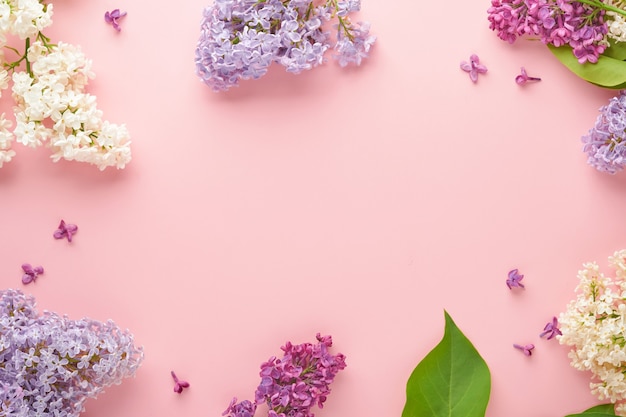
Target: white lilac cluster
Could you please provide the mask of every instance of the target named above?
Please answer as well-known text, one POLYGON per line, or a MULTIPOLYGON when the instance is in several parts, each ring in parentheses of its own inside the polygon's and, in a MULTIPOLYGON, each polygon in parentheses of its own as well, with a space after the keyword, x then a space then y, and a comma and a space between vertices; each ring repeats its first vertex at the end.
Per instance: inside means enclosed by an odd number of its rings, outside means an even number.
POLYGON ((134 375, 143 358, 143 350, 134 346, 133 337, 128 331, 123 331, 110 321, 104 323, 84 318, 76 321, 48 312, 37 314, 34 299, 16 290, 0 291, 0 417, 77 417, 84 408, 84 402, 89 398, 94 398, 108 386, 121 383, 124 378, 134 375))
POLYGON ((11 131, 12 123, 3 112, 0 116, 0 165, 11 160, 15 153, 10 147, 13 140, 31 147, 44 145, 52 149, 51 157, 55 163, 61 159, 92 163, 102 170, 108 167, 124 168, 131 158, 129 133, 124 125, 116 125, 104 120, 102 111, 97 108, 96 97, 85 92, 88 81, 94 77, 91 67, 91 63, 77 47, 64 43, 53 44, 41 31, 52 23, 52 5, 36 0, 0 0, 0 45, 6 46, 6 35, 13 35, 25 40, 25 47, 22 55, 12 62, 7 61, 5 55, 0 55, 0 61, 4 69, 0 73, 0 91, 6 89, 12 80, 12 96, 15 101, 14 112, 15 127, 11 131))
POLYGON ((577 298, 569 303, 566 311, 560 315, 559 319, 561 335, 557 336, 558 342, 573 347, 569 354, 573 368, 583 371, 590 371, 592 375, 591 390, 600 400, 608 400, 615 404, 618 415, 626 416, 626 326, 626 250, 622 250, 609 257, 609 264, 616 270, 614 278, 608 277, 601 272, 597 263, 593 262, 584 264, 584 269, 577 273, 580 281, 577 290, 577 298))
POLYGON ((201 25, 201 34, 197 45, 195 61, 198 77, 215 91, 224 91, 238 84, 240 80, 257 79, 264 75, 272 63, 277 63, 285 67, 288 72, 295 73, 311 69, 324 63, 326 50, 333 48, 335 52, 334 56, 342 67, 352 63, 358 65, 367 55, 376 38, 369 33, 370 24, 351 22, 349 15, 360 10, 361 0, 216 0, 213 5, 205 8, 201 25), (336 20, 334 38, 324 27, 324 23, 336 20))

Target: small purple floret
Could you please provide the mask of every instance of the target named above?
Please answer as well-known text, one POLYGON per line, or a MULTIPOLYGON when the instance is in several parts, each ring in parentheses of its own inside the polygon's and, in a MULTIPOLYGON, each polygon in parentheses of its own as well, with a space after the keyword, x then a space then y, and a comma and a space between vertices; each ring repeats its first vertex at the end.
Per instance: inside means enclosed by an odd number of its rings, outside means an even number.
POLYGON ((42 266, 32 267, 29 263, 25 263, 21 266, 24 273, 22 279, 22 283, 26 285, 32 282, 34 283, 39 275, 44 273, 44 270, 42 266))
POLYGON ((549 340, 557 336, 557 335, 561 335, 562 333, 558 327, 558 321, 557 317, 553 317, 552 321, 546 324, 545 328, 544 326, 544 331, 538 336, 543 337, 547 335, 547 340, 549 340))
POLYGON ((507 280, 506 281, 506 285, 507 285, 510 290, 514 287, 516 287, 525 288, 521 281, 524 277, 524 275, 520 274, 519 273, 518 269, 514 269, 510 271, 509 271, 507 280))
POLYGON ((469 76, 472 82, 476 83, 478 79, 478 74, 483 74, 487 72, 487 67, 481 64, 479 58, 476 54, 471 54, 469 62, 463 60, 460 64, 460 68, 464 71, 469 73, 469 76))
POLYGON ((524 85, 530 81, 541 81, 541 78, 528 76, 526 71, 524 67, 521 67, 521 74, 517 76, 516 76, 515 80, 518 85, 524 85))
POLYGON ((190 386, 189 382, 182 380, 179 379, 174 372, 175 371, 171 371, 171 375, 173 378, 175 383, 173 391, 177 393, 182 393, 183 389, 183 388, 187 388, 190 386))
POLYGON ((73 224, 66 224, 64 220, 61 220, 57 230, 55 231, 53 235, 55 239, 60 239, 67 238, 68 242, 72 242, 72 236, 76 233, 78 229, 77 225, 73 224))
POLYGON ((526 356, 530 356, 532 355, 532 351, 535 347, 534 344, 528 344, 523 346, 518 344, 513 344, 513 347, 517 349, 522 351, 526 356))
POLYGON ((128 13, 126 12, 121 12, 120 9, 115 9, 111 12, 107 11, 104 16, 105 21, 113 26, 115 30, 120 31, 121 31, 121 28, 118 21, 128 13))

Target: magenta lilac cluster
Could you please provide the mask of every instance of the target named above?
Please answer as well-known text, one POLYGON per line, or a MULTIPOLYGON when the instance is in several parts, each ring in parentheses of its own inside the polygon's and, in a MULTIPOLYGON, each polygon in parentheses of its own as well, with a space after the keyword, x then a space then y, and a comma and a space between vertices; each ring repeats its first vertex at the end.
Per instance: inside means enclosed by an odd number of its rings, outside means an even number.
POLYGON ((622 91, 618 96, 614 97, 610 100, 609 104, 600 108, 600 114, 596 120, 595 126, 591 129, 588 134, 582 137, 582 142, 584 143, 583 150, 588 155, 588 163, 600 171, 614 174, 623 169, 626 164, 626 91, 622 91))
POLYGON ((112 321, 104 323, 88 319, 72 320, 47 311, 40 315, 36 310, 34 299, 16 290, 0 291, 0 416, 23 417, 77 417, 83 409, 86 400, 99 394, 105 387, 120 383, 123 378, 134 375, 143 358, 142 349, 134 347, 132 335, 119 329, 112 321))
POLYGON ((346 367, 344 355, 340 354, 333 355, 328 351, 332 344, 332 336, 322 336, 317 333, 317 344, 306 343, 295 345, 288 342, 281 348, 284 353, 282 358, 271 357, 268 361, 262 364, 260 373, 261 381, 256 390, 254 403, 247 400, 240 402, 233 400, 223 415, 230 417, 253 417, 257 405, 265 404, 269 407, 268 417, 313 417, 312 408, 316 407, 322 408, 330 392, 330 386, 338 372, 346 367))
POLYGON ((490 23, 490 29, 495 30, 500 38, 511 43, 521 36, 539 37, 543 43, 559 47, 568 44, 572 49, 575 56, 581 64, 587 62, 595 63, 606 48, 605 36, 609 30, 604 20, 604 10, 580 2, 567 0, 492 0, 492 5, 488 10, 488 19, 490 23))
POLYGON ((195 62, 197 75, 215 91, 224 91, 238 84, 240 80, 257 79, 264 75, 272 63, 277 63, 285 67, 288 72, 296 73, 313 68, 323 63, 326 51, 332 47, 339 64, 345 66, 351 63, 358 65, 367 55, 376 37, 369 35, 369 23, 353 23, 348 16, 360 9, 360 0, 328 0, 321 4, 313 0, 215 0, 213 4, 205 8, 201 25, 201 33, 196 50, 195 62), (334 36, 325 29, 324 24, 332 20, 336 20, 334 36))

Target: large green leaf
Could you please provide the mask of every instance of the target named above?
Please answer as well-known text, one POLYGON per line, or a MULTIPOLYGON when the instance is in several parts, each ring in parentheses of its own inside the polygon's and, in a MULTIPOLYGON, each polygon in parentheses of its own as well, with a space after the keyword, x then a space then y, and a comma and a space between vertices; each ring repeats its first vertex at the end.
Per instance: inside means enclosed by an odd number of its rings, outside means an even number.
MULTIPOLYGON (((614 89, 622 89, 626 83, 626 61, 607 55, 601 55, 596 64, 588 63, 580 64, 575 56, 573 55, 571 47, 567 46, 556 47, 548 45, 549 48, 559 61, 575 74, 585 80, 602 87, 614 89)), ((615 56, 621 56, 623 51, 617 49, 612 52, 615 56)))
POLYGON ((472 344, 459 329, 446 311, 445 316, 445 329, 443 338, 437 346, 420 362, 412 373, 407 384, 407 400, 401 417, 484 417, 490 394, 491 378, 488 366, 472 344))
POLYGON ((602 417, 615 416, 614 404, 603 404, 596 406, 592 407, 586 410, 581 413, 569 415, 565 417, 602 417))

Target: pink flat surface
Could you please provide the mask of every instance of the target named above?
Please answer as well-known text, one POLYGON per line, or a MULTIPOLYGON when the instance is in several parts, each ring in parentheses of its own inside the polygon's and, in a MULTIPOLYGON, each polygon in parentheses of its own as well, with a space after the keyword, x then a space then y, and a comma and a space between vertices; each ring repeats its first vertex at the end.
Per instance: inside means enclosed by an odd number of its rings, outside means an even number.
POLYGON ((61 0, 56 2, 51 38, 81 45, 98 77, 89 85, 108 121, 127 124, 133 139, 133 162, 122 172, 69 162, 51 163, 47 149, 28 149, 16 143, 17 158, 0 170, 0 288, 19 288, 37 297, 38 307, 78 318, 110 319, 132 331, 147 356, 136 377, 88 402, 84 417, 219 416, 233 396, 252 399, 260 367, 285 341, 312 342, 317 332, 333 335, 335 351, 346 354, 348 367, 337 377, 326 405, 316 416, 400 416, 405 400, 405 383, 413 368, 442 337, 445 308, 490 364, 493 385, 487 417, 561 417, 598 403, 588 390, 589 375, 570 368, 566 347, 537 337, 546 323, 565 308, 577 283, 576 273, 584 261, 596 260, 605 266, 607 256, 626 246, 626 174, 604 175, 587 166, 580 141, 613 93, 582 82, 561 66, 539 42, 522 41, 510 47, 487 28, 488 0, 433 2, 363 0, 361 15, 379 38, 370 59, 359 69, 342 70, 332 63, 296 77, 275 66, 267 76, 225 94, 212 93, 194 74, 194 52, 204 0, 163 3, 61 0), (476 52, 490 71, 474 85, 458 66, 476 52), (80 226, 73 244, 52 239, 52 234, 61 218, 80 226), (21 285, 21 263, 43 264, 46 273, 33 285, 21 285), (103 12, 119 7, 128 12, 119 34, 103 21, 103 12), (505 285, 506 273, 514 267, 525 275, 526 291, 511 292, 505 285), (521 66, 544 81, 521 88, 513 82, 521 66), (192 384, 181 396, 172 392, 171 369, 192 384), (533 343, 537 346, 531 358, 512 348, 513 343, 533 343))

